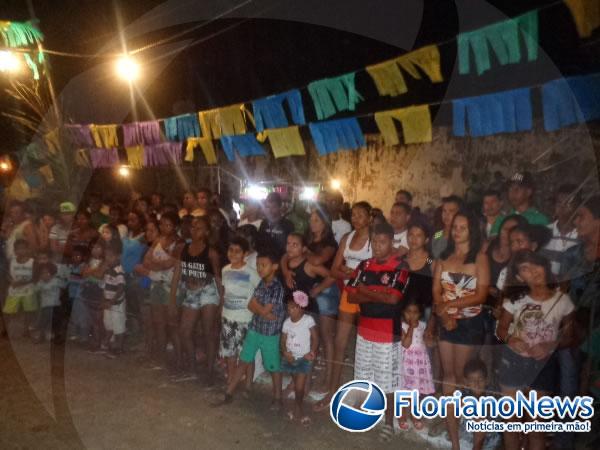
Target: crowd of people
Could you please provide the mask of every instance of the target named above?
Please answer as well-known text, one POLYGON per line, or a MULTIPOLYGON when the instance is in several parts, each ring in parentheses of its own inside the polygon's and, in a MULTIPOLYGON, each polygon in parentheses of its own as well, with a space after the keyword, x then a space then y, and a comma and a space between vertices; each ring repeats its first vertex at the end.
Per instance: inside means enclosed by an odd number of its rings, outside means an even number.
MULTIPOLYGON (((417 389, 422 395, 451 394, 458 388, 474 395, 513 395, 519 390, 570 396, 590 391, 598 322, 595 304, 600 292, 599 265, 600 195, 583 195, 575 185, 566 184, 555 190, 552 220, 535 207, 535 186, 531 173, 515 173, 503 189, 485 191, 479 208, 468 207, 458 195, 444 197, 432 215, 421 212, 409 191, 398 190, 389 214, 362 201, 347 206, 339 191, 321 192, 316 202, 295 204, 286 215, 285 199, 272 191, 263 202, 246 199, 241 217, 205 188, 184 193, 181 204, 167 203, 159 193, 147 198, 134 191, 130 199, 105 203, 99 194, 88 195, 80 207, 63 201, 55 211, 15 200, 8 205, 2 228, 5 291, 2 297, 3 333, 20 331, 34 342, 78 342, 93 353, 117 360, 135 337, 143 337, 146 360, 179 377, 199 378, 209 386, 222 385, 223 393, 213 406, 230 404, 241 389, 246 395, 252 387, 257 353, 272 382, 272 409, 284 411, 283 400, 293 393, 294 401, 286 416, 308 427, 311 419, 303 400, 310 391, 322 392, 323 398, 312 406, 314 412, 327 410, 333 393, 342 385, 346 358, 352 350, 353 378, 375 381, 388 396, 398 389, 417 389), (318 383, 312 375, 317 367, 325 374, 318 383), (281 378, 290 374, 292 382, 284 390, 281 378)), ((464 425, 450 413, 443 423, 454 450, 467 440, 474 449, 503 448, 517 450, 525 444, 520 434, 464 433, 464 425)), ((379 439, 391 440, 395 429, 434 433, 434 425, 404 414, 395 425, 391 407, 379 428, 379 439)), ((541 433, 529 433, 525 439, 530 450, 544 449, 551 438, 541 433)), ((574 434, 564 433, 551 437, 554 448, 574 448, 574 434)))

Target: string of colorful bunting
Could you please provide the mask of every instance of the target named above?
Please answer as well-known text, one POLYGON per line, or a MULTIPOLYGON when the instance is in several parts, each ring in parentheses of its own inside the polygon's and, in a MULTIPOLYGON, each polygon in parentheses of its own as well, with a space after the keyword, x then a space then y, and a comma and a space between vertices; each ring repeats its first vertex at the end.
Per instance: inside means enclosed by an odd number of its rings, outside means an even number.
MULTIPOLYGON (((252 112, 242 103, 192 114, 121 125, 123 140, 131 167, 160 165, 181 160, 182 147, 180 142, 187 142, 184 161, 193 161, 195 148, 200 147, 208 164, 217 164, 213 140, 219 140, 227 158, 266 155, 264 144, 268 141, 275 158, 306 154, 299 127, 306 125, 300 88, 282 93, 251 101, 252 112), (248 131, 248 121, 258 134, 248 131)), ((386 145, 396 145, 401 142, 396 122, 400 123, 404 144, 430 142, 432 138, 430 106, 448 102, 442 102, 365 114, 341 120, 324 120, 340 112, 355 110, 357 104, 364 99, 355 86, 355 72, 311 82, 305 87, 312 101, 318 121, 308 124, 311 136, 321 155, 343 150, 354 150, 366 144, 357 118, 373 116, 386 145)), ((521 63, 524 48, 527 60, 532 61, 538 58, 538 9, 508 20, 492 24, 457 36, 459 74, 470 74, 473 66, 479 76, 492 68, 490 49, 500 65, 521 63)), ((524 131, 532 128, 531 87, 452 100, 453 131, 456 136, 486 136, 498 133, 524 131)), ((595 120, 598 115, 599 74, 556 80, 541 86, 545 130, 550 131, 587 120, 595 120)), ((399 57, 363 68, 371 78, 380 96, 397 96, 408 92, 405 74, 420 80, 424 75, 433 83, 443 82, 438 44, 420 48, 399 57)), ((75 144, 80 147, 113 149, 119 146, 118 125, 70 125, 66 129, 75 144)), ((600 24, 600 0, 565 0, 581 37, 588 37, 600 24)), ((106 163, 96 156, 91 158, 101 164, 106 163)))
MULTIPOLYGON (((453 135, 459 137, 470 136, 475 137, 488 136, 501 133, 512 133, 531 130, 533 126, 532 94, 535 87, 541 96, 543 121, 545 130, 552 131, 579 123, 600 119, 600 73, 588 75, 557 79, 541 85, 503 91, 474 97, 460 98, 446 101, 359 115, 349 118, 310 122, 307 126, 318 153, 322 155, 365 147, 366 141, 358 120, 365 117, 373 117, 386 145, 413 144, 432 142, 431 106, 451 103, 453 119, 453 135)), ((182 142, 155 142, 157 121, 143 125, 152 133, 139 133, 140 144, 125 149, 129 165, 133 168, 154 167, 194 160, 194 149, 200 148, 208 164, 217 164, 218 160, 213 138, 209 137, 189 137, 186 142, 184 159, 182 142)), ((263 133, 250 132, 242 134, 222 135, 219 139, 225 155, 229 161, 234 161, 236 157, 263 156, 267 155, 266 142, 275 158, 305 155, 306 151, 298 125, 286 127, 265 129, 263 133)), ((91 128, 79 125, 70 125, 65 128, 69 135, 80 142, 88 143, 97 140, 114 145, 115 131, 111 126, 91 128)), ((91 168, 109 167, 120 163, 116 147, 90 149, 91 168)), ((46 139, 56 139, 53 135, 46 139)))

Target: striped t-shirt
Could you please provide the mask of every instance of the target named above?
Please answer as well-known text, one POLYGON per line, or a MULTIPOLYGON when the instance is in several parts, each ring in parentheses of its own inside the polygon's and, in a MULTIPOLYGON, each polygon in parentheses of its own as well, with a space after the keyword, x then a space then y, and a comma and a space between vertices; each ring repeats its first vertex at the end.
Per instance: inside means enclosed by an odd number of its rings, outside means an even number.
POLYGON ((109 300, 115 303, 121 303, 125 297, 124 293, 125 283, 125 276, 123 268, 121 265, 117 265, 117 266, 110 268, 105 272, 104 279, 104 295, 105 299, 109 300), (123 288, 120 294, 117 298, 117 292, 121 286, 123 288))
MULTIPOLYGON (((402 301, 409 282, 409 268, 405 260, 395 255, 391 255, 386 260, 382 261, 372 258, 362 261, 355 270, 345 289, 348 294, 356 293, 359 285, 366 286, 370 291, 383 293, 399 297, 402 301)), ((401 302, 393 304, 369 302, 360 304, 360 315, 357 333, 363 338, 371 342, 388 343, 399 341, 402 334, 401 322, 402 316, 402 306, 401 302)))

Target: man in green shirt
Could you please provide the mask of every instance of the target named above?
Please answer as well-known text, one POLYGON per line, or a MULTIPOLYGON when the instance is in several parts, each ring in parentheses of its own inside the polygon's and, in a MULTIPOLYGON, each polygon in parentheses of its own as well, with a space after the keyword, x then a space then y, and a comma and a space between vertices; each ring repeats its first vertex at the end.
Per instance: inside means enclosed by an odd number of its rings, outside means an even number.
POLYGON ((508 215, 519 214, 526 218, 529 223, 535 225, 548 225, 550 222, 547 216, 542 213, 533 206, 533 198, 535 187, 533 177, 529 171, 515 173, 511 178, 508 190, 508 198, 512 208, 508 215))

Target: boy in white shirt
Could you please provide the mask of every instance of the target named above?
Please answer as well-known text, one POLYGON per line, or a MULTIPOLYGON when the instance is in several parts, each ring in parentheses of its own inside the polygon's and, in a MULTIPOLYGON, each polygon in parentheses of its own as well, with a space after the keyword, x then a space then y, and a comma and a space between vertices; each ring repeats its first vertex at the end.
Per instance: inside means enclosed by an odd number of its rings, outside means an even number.
MULTIPOLYGON (((221 303, 222 309, 222 321, 220 345, 220 356, 226 359, 228 380, 232 379, 238 365, 238 357, 242 347, 249 323, 252 318, 252 312, 248 309, 248 305, 259 282, 260 278, 256 270, 245 261, 249 250, 249 244, 244 238, 236 236, 230 242, 227 254, 230 263, 222 269, 222 280, 224 295, 221 303)), ((250 387, 253 377, 254 366, 250 364, 247 368, 246 375, 246 389, 250 387)))

